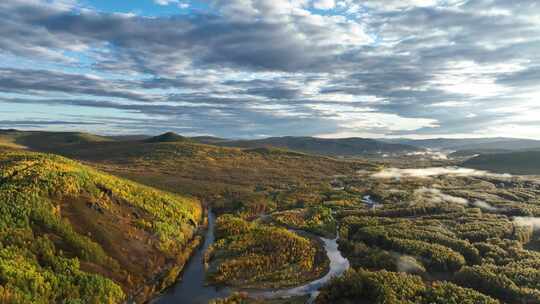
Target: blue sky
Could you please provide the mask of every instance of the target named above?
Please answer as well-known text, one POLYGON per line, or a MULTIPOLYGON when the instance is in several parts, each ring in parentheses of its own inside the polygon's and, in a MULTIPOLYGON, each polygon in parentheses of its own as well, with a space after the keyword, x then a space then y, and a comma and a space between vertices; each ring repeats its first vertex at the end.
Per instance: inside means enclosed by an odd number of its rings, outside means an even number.
POLYGON ((134 13, 139 15, 152 16, 171 16, 179 14, 190 14, 192 10, 205 11, 209 8, 208 4, 197 1, 191 1, 187 0, 183 1, 171 2, 168 4, 159 5, 156 1, 150 0, 120 1, 94 0, 85 0, 82 4, 102 12, 113 13, 134 13))
POLYGON ((462 137, 505 136, 537 138, 540 131, 540 6, 535 0, 514 2, 499 0, 219 0, 147 0, 125 1, 83 0, 5 0, 0 3, 0 128, 63 130, 80 130, 105 134, 155 134, 172 130, 187 135, 209 135, 240 138, 291 135, 305 135, 327 137, 462 137))

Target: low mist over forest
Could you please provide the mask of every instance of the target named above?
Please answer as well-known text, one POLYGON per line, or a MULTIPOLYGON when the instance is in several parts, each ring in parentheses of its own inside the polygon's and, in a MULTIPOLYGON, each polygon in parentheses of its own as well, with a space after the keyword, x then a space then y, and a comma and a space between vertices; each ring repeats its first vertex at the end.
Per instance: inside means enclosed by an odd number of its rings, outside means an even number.
POLYGON ((1 0, 0 5, 0 304, 493 304, 540 304, 540 2, 536 0, 153 0, 124 1, 82 0, 1 0))

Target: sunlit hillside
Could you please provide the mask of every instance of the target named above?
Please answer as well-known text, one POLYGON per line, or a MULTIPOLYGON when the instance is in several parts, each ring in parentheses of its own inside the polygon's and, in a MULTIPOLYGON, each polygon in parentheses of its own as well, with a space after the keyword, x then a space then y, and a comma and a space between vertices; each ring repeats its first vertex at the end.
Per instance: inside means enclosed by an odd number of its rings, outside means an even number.
POLYGON ((28 136, 24 141, 29 149, 59 154, 85 162, 108 172, 115 174, 172 192, 194 195, 214 205, 217 210, 222 208, 231 209, 243 208, 248 209, 268 208, 272 209, 277 206, 266 198, 270 195, 283 197, 289 195, 289 204, 305 201, 307 203, 322 201, 313 189, 330 189, 329 185, 335 175, 352 174, 358 170, 371 169, 375 168, 376 164, 360 161, 342 161, 327 157, 304 154, 283 149, 267 148, 244 149, 223 147, 201 144, 188 140, 173 141, 145 140, 117 141, 93 141, 68 143, 62 138, 59 143, 53 141, 48 145, 35 144, 28 136))
POLYGON ((61 303, 66 299, 80 303, 119 303, 131 297, 142 300, 174 280, 183 266, 192 247, 196 244, 195 231, 202 218, 201 206, 197 200, 163 192, 106 174, 59 156, 26 152, 0 152, 0 293, 0 303, 61 303))

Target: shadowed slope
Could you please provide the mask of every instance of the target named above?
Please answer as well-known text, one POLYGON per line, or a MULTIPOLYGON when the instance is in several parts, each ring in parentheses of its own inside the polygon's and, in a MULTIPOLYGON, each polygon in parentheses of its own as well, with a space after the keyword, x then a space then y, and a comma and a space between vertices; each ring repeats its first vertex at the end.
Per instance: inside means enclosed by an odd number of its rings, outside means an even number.
POLYGON ((424 149, 403 144, 398 144, 388 143, 372 139, 360 138, 328 139, 324 138, 306 137, 273 137, 259 140, 245 140, 217 142, 216 144, 222 146, 246 148, 260 148, 269 147, 289 149, 295 151, 314 154, 332 156, 359 156, 368 154, 389 153, 398 153, 419 151, 424 149))
POLYGON ((179 142, 189 140, 188 138, 184 137, 173 132, 168 132, 157 136, 146 139, 145 142, 151 143, 170 142, 179 142))
POLYGON ((495 154, 486 154, 480 155, 466 161, 463 166, 478 169, 488 170, 496 172, 504 173, 521 174, 540 175, 540 151, 524 151, 522 152, 501 153, 495 154))

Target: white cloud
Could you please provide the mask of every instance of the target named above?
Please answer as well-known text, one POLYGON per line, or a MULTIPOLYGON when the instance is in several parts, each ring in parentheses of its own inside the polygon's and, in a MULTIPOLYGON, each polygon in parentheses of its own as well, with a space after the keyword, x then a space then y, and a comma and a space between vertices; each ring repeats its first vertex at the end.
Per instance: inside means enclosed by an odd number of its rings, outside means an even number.
POLYGON ((361 2, 367 6, 382 9, 392 10, 408 8, 413 7, 425 7, 438 5, 437 4, 442 1, 434 0, 376 0, 367 0, 361 2))
POLYGON ((474 98, 483 98, 496 96, 505 93, 510 92, 508 88, 496 82, 496 76, 500 73, 510 73, 519 71, 524 68, 523 63, 517 62, 484 65, 471 61, 450 61, 445 64, 445 68, 442 72, 437 74, 432 83, 438 87, 450 93, 464 94, 474 98))
POLYGON ((172 4, 178 3, 179 0, 154 0, 154 1, 156 4, 164 6, 172 4))
MULTIPOLYGON (((499 135, 538 138, 540 109, 532 107, 540 101, 540 61, 536 39, 540 35, 538 1, 388 0, 212 0, 207 11, 172 18, 148 17, 133 1, 133 10, 141 14, 105 14, 82 7, 76 0, 0 0, 0 61, 3 67, 42 70, 69 71, 75 74, 93 74, 102 76, 103 85, 84 92, 114 91, 114 83, 125 82, 127 91, 154 95, 174 106, 200 105, 217 108, 237 121, 211 130, 206 126, 217 122, 204 111, 180 115, 154 107, 141 106, 142 111, 160 112, 172 122, 195 121, 203 133, 222 132, 221 136, 236 136, 240 126, 261 127, 256 131, 246 129, 244 136, 255 134, 281 135, 294 131, 295 135, 352 136, 474 137, 499 135), (178 80, 186 75, 193 75, 209 85, 192 87, 178 80), (147 78, 163 88, 146 88, 147 78), (302 125, 301 130, 279 126, 302 125)), ((36 94, 36 88, 19 89, 7 85, 3 94, 25 93, 25 98, 90 99, 90 95, 69 93, 70 87, 40 86, 47 91, 36 94)), ((158 4, 188 8, 189 0, 152 0, 158 4)))
POLYGON ((432 107, 464 107, 470 105, 470 103, 465 101, 444 101, 446 102, 441 102, 433 103, 428 106, 432 107))
POLYGON ((186 9, 190 7, 190 5, 188 2, 177 0, 154 0, 154 4, 155 3, 162 6, 166 6, 170 5, 175 4, 180 8, 182 9, 186 9))
POLYGON ((342 130, 338 132, 329 134, 319 134, 318 137, 341 137, 359 130, 366 132, 378 130, 393 131, 411 131, 423 128, 432 128, 437 127, 437 121, 425 118, 412 118, 402 117, 396 114, 382 113, 375 111, 368 107, 362 107, 351 105, 347 105, 343 104, 339 105, 316 103, 311 104, 306 104, 306 106, 323 114, 328 116, 328 120, 335 120, 342 130))
POLYGON ((313 3, 313 7, 316 9, 322 10, 326 10, 333 9, 336 5, 335 1, 333 0, 315 0, 313 3))

